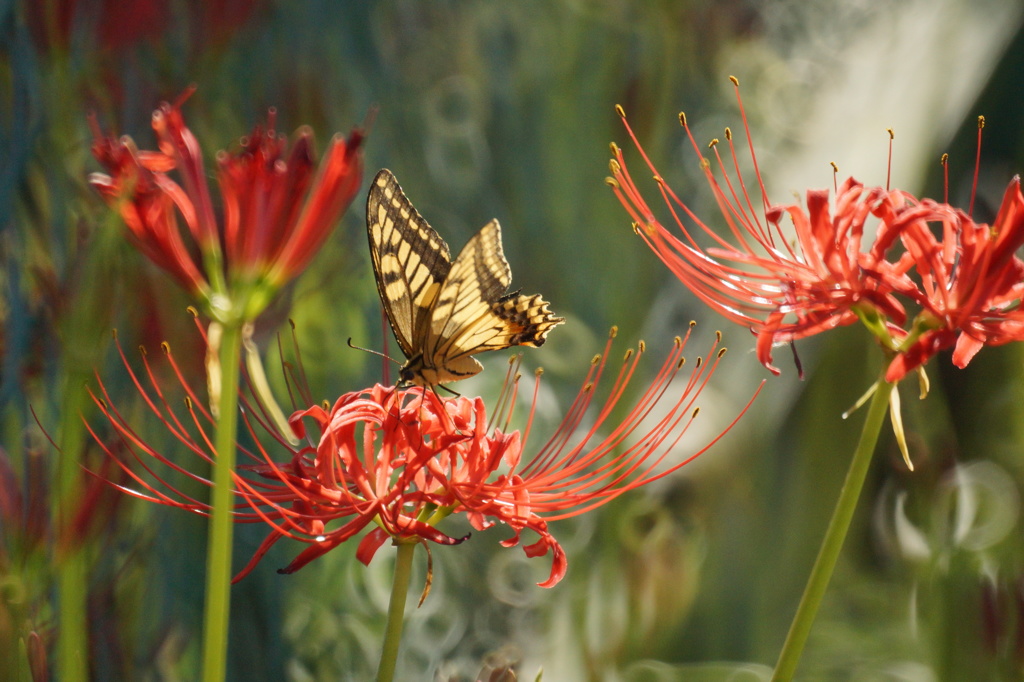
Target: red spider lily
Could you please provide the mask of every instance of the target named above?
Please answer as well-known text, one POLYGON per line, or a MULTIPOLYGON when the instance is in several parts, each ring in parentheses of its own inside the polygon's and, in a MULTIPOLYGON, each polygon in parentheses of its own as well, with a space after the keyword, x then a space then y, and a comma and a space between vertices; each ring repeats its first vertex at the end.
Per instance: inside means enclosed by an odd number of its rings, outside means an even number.
MULTIPOLYGON (((762 201, 757 211, 741 175, 730 130, 725 129, 735 178, 731 177, 714 140, 711 144, 724 186, 716 178, 710 162, 701 156, 701 166, 733 238, 725 240, 695 215, 663 181, 618 108, 619 115, 656 181, 679 232, 668 229, 657 220, 628 172, 621 149, 613 144, 612 177, 607 180, 633 220, 635 231, 694 294, 726 318, 749 327, 757 336, 757 358, 775 374, 771 347, 861 320, 878 339, 891 357, 885 380, 897 382, 940 350, 955 345, 953 363, 963 368, 982 346, 1024 339, 1024 313, 1018 309, 1024 290, 1024 263, 1014 253, 1024 242, 1024 203, 1017 178, 1011 182, 993 226, 975 223, 970 215, 945 203, 915 198, 907 192, 878 187, 868 188, 851 177, 838 186, 831 209, 828 190, 808 190, 805 205, 769 205, 751 142, 750 153, 762 201), (694 224, 714 245, 703 248, 687 225, 694 224), (866 251, 862 246, 869 218, 878 222, 866 251), (906 302, 921 308, 907 329, 906 302), (897 258, 891 255, 897 241, 906 249, 897 258), (781 220, 788 215, 791 231, 784 230, 781 220)), ((696 153, 701 154, 682 113, 679 118, 696 153)), ((738 82, 733 79, 742 113, 738 82)))
POLYGON ((250 136, 243 138, 236 150, 219 152, 216 159, 221 198, 220 224, 206 179, 207 173, 198 141, 184 122, 179 103, 164 103, 153 113, 152 122, 160 151, 139 151, 130 137, 116 139, 103 135, 94 119, 93 154, 110 174, 93 173, 88 179, 124 219, 134 244, 153 262, 176 278, 190 293, 214 311, 213 299, 228 292, 239 298, 244 319, 253 319, 268 302, 273 292, 304 269, 357 193, 362 175, 361 130, 354 130, 347 139, 335 136, 317 170, 312 130, 302 127, 289 150, 288 140, 274 131, 275 111, 270 109, 266 126, 256 126, 250 136), (191 239, 185 237, 179 227, 179 215, 184 221, 191 239), (181 184, 169 176, 176 169, 181 184))
POLYGON ((83 45, 118 55, 147 40, 155 40, 175 29, 175 21, 189 20, 182 28, 187 28, 190 40, 197 43, 196 47, 215 46, 223 42, 251 16, 261 3, 254 0, 216 0, 179 6, 159 0, 40 0, 25 6, 25 20, 40 49, 48 51, 68 49, 77 33, 83 45))
POLYGON ((76 0, 42 0, 26 5, 25 19, 40 48, 66 50, 70 45, 76 29, 87 32, 90 44, 114 52, 124 51, 144 40, 153 40, 168 30, 169 8, 167 4, 150 0, 104 0, 94 3, 83 3, 76 0))
MULTIPOLYGON (((525 431, 508 431, 509 406, 488 413, 483 399, 462 397, 444 398, 424 389, 377 386, 341 396, 331 408, 313 407, 295 412, 289 423, 305 445, 293 448, 257 405, 245 401, 245 423, 256 444, 253 449, 239 448, 251 461, 234 472, 237 522, 266 523, 271 532, 235 581, 247 574, 278 539, 288 537, 310 544, 281 572, 290 573, 372 526, 359 543, 357 557, 366 564, 389 537, 395 543, 428 541, 451 546, 466 540, 445 535, 435 525, 451 514, 465 512, 472 526, 481 530, 502 522, 514 531, 505 546, 517 545, 524 528, 537 533, 539 540, 523 548, 529 557, 553 554, 552 572, 540 586, 549 587, 559 582, 567 570, 565 553, 548 529, 548 522, 591 510, 630 490, 668 475, 709 448, 722 434, 684 457, 676 455, 678 443, 697 414, 696 401, 725 351, 712 344, 706 363, 699 359, 686 381, 676 378, 684 364, 685 339, 677 339, 661 368, 630 412, 618 424, 610 421, 631 380, 644 347, 626 354, 605 403, 595 410, 589 409, 604 372, 612 337, 602 355, 595 357, 582 389, 555 433, 528 461, 523 455, 537 403, 539 372, 525 431), (268 431, 275 447, 291 453, 286 461, 277 461, 256 437, 258 429, 268 431), (315 444, 306 439, 305 420, 313 421, 321 434, 315 444)), ((148 461, 153 459, 190 479, 210 483, 147 445, 110 401, 102 384, 95 400, 135 463, 117 459, 134 484, 117 487, 133 496, 206 514, 207 504, 173 487, 153 471, 148 461)), ((147 406, 188 450, 208 464, 215 457, 209 430, 212 420, 170 358, 171 363, 188 396, 186 414, 180 417, 168 404, 147 361, 144 380, 128 369, 147 406)), ((519 385, 517 379, 507 380, 499 404, 513 406, 519 385)))
POLYGON ((119 497, 103 480, 121 483, 125 480, 120 471, 107 458, 100 468, 101 481, 91 477, 80 486, 81 494, 69 505, 65 515, 55 522, 51 522, 47 513, 53 502, 54 491, 47 481, 45 455, 34 449, 29 449, 18 467, 0 447, 0 565, 4 565, 11 555, 21 553, 26 554, 41 548, 48 539, 52 540, 60 558, 102 533, 105 527, 109 526, 120 510, 119 497))
MULTIPOLYGON (((750 328, 757 336, 757 358, 776 375, 780 371, 772 365, 772 345, 789 342, 864 319, 881 317, 896 324, 904 324, 907 314, 894 293, 915 287, 907 275, 910 259, 888 262, 885 255, 900 234, 896 228, 882 221, 867 252, 860 250, 866 222, 891 193, 895 202, 903 193, 866 187, 850 177, 838 188, 835 203, 830 211, 828 190, 808 190, 805 205, 769 205, 751 144, 751 153, 763 205, 759 216, 740 173, 730 130, 725 130, 736 178, 731 178, 718 149, 718 140, 711 144, 725 187, 716 178, 709 161, 701 156, 701 166, 734 240, 725 240, 693 213, 662 180, 618 108, 624 124, 652 173, 682 237, 658 222, 627 170, 621 149, 614 145, 609 183, 634 221, 634 229, 657 255, 696 296, 726 318, 750 328), (717 246, 701 247, 683 218, 695 224, 717 246), (788 234, 781 221, 788 216, 792 224, 792 235, 788 234)), ((680 118, 696 153, 701 154, 682 114, 680 118)))
POLYGON ((0 558, 4 555, 3 544, 22 544, 25 548, 31 550, 43 544, 48 532, 48 520, 47 515, 48 491, 46 483, 46 475, 43 456, 36 452, 30 452, 25 459, 22 475, 19 476, 5 451, 0 448, 0 514, 0 538, 7 542, 0 544, 0 558))
POLYGON ((887 371, 886 381, 895 382, 939 351, 955 345, 952 360, 960 368, 964 368, 982 347, 1024 339, 1024 318, 1019 307, 1024 294, 1024 262, 1014 254, 1024 243, 1024 198, 1021 193, 1019 177, 1014 177, 1007 188, 993 225, 975 223, 969 215, 946 204, 927 200, 896 208, 884 218, 897 229, 921 279, 921 292, 915 297, 923 309, 915 322, 915 328, 924 331, 910 339, 911 344, 893 360, 887 371), (930 230, 930 223, 941 223, 941 238, 930 230))

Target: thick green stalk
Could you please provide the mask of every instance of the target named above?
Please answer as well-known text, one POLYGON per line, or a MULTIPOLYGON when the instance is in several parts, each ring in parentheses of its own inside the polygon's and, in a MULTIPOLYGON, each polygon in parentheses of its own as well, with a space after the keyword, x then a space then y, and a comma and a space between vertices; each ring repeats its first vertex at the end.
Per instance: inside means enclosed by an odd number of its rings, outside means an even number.
POLYGON ((59 630, 57 659, 58 679, 76 682, 83 682, 88 679, 88 632, 87 628, 88 566, 86 554, 79 549, 70 551, 60 564, 58 582, 59 630))
POLYGON ((398 544, 392 592, 389 605, 385 635, 377 677, 377 682, 391 682, 394 676, 403 625, 405 608, 411 576, 414 553, 417 545, 414 543, 398 544))
MULTIPOLYGON (((89 659, 87 615, 88 587, 88 545, 76 546, 75 539, 65 536, 67 546, 55 548, 58 554, 57 579, 59 633, 57 643, 57 679, 75 682, 87 680, 89 659)), ((55 506, 52 510, 55 528, 63 531, 69 528, 82 495, 81 484, 82 480, 81 455, 83 451, 84 431, 82 420, 86 394, 83 388, 87 375, 70 370, 65 382, 60 415, 60 448, 57 469, 58 493, 54 497, 55 506)))
POLYGON ((792 679, 813 623, 833 572, 855 511, 889 405, 889 401, 894 385, 880 379, 870 404, 863 428, 831 520, 779 658, 771 682, 787 682, 792 679))
POLYGON ((238 395, 241 340, 241 324, 224 324, 218 355, 221 377, 215 440, 217 456, 214 468, 212 499, 213 508, 209 530, 207 554, 207 581, 205 599, 203 666, 203 681, 208 682, 220 682, 225 679, 227 658, 232 556, 234 491, 233 474, 235 464, 238 411, 238 395))

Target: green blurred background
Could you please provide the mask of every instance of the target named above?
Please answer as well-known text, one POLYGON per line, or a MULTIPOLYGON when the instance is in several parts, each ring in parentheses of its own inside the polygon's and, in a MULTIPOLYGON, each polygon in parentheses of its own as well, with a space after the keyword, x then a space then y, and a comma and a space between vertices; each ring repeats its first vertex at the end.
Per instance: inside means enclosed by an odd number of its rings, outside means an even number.
MULTIPOLYGON (((57 639, 55 577, 71 545, 88 570, 91 665, 95 679, 189 680, 198 674, 206 521, 107 492, 71 534, 45 521, 66 478, 28 408, 77 460, 99 470, 103 457, 84 435, 77 414, 96 422, 82 391, 96 369, 151 443, 175 457, 175 442, 145 415, 108 341, 115 327, 126 349, 167 340, 201 378, 201 355, 183 294, 123 240, 121 224, 85 183, 93 170, 86 113, 152 149, 149 113, 195 83, 184 114, 208 155, 231 144, 275 106, 281 131, 312 125, 321 144, 376 112, 366 148, 367 180, 380 166, 393 169, 412 201, 455 250, 492 216, 500 219, 514 286, 544 295, 568 322, 524 363, 544 366, 551 397, 542 420, 556 424, 612 323, 627 346, 644 337, 651 349, 647 372, 691 318, 700 322, 689 356, 702 353, 719 326, 731 351, 702 398, 701 430, 684 442, 682 456, 700 447, 734 417, 767 373, 753 359, 753 337, 704 310, 631 232, 628 218, 604 183, 612 139, 625 148, 639 182, 646 177, 612 106, 619 103, 663 176, 712 225, 723 227, 675 116, 684 109, 701 143, 740 123, 728 75, 738 76, 769 194, 778 202, 832 183, 830 161, 868 184, 885 184, 889 126, 896 131, 892 185, 942 200, 941 152, 951 152, 950 201, 966 207, 974 163, 976 114, 987 115, 976 218, 988 219, 1024 157, 1024 36, 1017 0, 656 1, 380 2, 9 0, 0 3, 0 255, 3 259, 0 512, 0 677, 24 674, 22 642, 33 631, 48 648, 57 639)), ((499 546, 503 529, 480 533, 459 547, 434 549, 434 589, 424 606, 408 615, 400 679, 471 679, 487 659, 517 661, 522 679, 583 680, 765 679, 784 638, 859 432, 860 416, 840 417, 877 375, 881 356, 861 329, 848 328, 797 345, 807 378, 801 382, 785 348, 776 353, 783 370, 725 440, 677 475, 552 530, 569 555, 569 576, 552 591, 535 587, 550 565, 499 546)), ((1020 680, 1024 663, 1024 550, 1018 499, 1024 479, 1024 353, 1010 346, 985 350, 962 372, 941 355, 928 367, 934 389, 922 403, 910 383, 903 387, 904 417, 917 470, 909 474, 885 433, 859 511, 799 672, 807 680, 1020 680)), ((231 680, 365 680, 375 668, 389 586, 386 550, 367 569, 344 546, 290 577, 276 574, 300 548, 283 542, 233 591, 231 680)), ((314 395, 329 399, 380 379, 380 362, 346 347, 346 337, 368 348, 382 345, 379 304, 367 255, 362 194, 310 268, 260 320, 258 342, 274 358, 276 332, 294 319, 314 395)), ((496 353, 488 371, 459 390, 494 396, 508 353, 496 353)), ((242 527, 236 536, 236 562, 244 562, 262 539, 261 528, 242 527)))

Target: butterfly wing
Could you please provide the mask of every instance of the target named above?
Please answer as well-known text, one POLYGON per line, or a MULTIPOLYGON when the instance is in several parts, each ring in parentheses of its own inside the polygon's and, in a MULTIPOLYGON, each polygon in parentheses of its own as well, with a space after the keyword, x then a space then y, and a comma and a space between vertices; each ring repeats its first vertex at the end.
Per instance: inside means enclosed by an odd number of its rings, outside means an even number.
POLYGON ((407 358, 412 358, 420 352, 425 332, 429 329, 434 305, 452 266, 448 246, 413 206, 390 171, 382 168, 372 182, 367 201, 367 229, 373 266, 380 298, 398 343, 407 358))
POLYGON ((538 295, 505 294, 512 276, 502 251, 500 227, 496 219, 487 224, 470 240, 453 263, 447 245, 414 208, 390 171, 382 169, 374 179, 367 200, 367 231, 379 295, 396 338, 408 361, 401 370, 401 381, 421 385, 433 385, 465 378, 483 369, 471 355, 516 345, 541 346, 551 328, 564 321, 551 313, 546 302, 538 295))
POLYGON ((511 280, 510 268, 503 254, 500 227, 496 220, 491 220, 468 242, 454 262, 435 302, 429 329, 422 347, 426 365, 436 368, 441 381, 463 378, 480 370, 480 364, 469 356, 482 352, 518 345, 541 346, 551 328, 565 321, 551 313, 546 302, 539 295, 527 296, 518 293, 504 294, 511 280))

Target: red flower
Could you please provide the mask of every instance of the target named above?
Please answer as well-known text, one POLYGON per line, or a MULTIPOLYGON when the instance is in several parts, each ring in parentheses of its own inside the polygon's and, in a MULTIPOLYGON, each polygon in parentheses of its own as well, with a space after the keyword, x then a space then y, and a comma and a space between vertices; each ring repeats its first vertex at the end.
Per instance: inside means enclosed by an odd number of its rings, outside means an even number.
MULTIPOLYGON (((725 352, 712 345, 707 364, 698 359, 687 381, 674 381, 683 365, 684 340, 678 339, 654 380, 629 413, 617 425, 610 422, 644 351, 627 353, 606 402, 594 414, 589 408, 606 365, 611 337, 603 355, 595 358, 583 387, 556 433, 528 461, 523 456, 537 402, 538 377, 526 431, 507 430, 508 408, 489 416, 482 398, 442 398, 430 390, 379 386, 341 396, 332 408, 314 407, 296 412, 290 420, 296 436, 305 441, 304 420, 312 420, 320 432, 316 441, 296 448, 272 428, 257 405, 246 403, 245 422, 258 445, 234 476, 239 505, 236 521, 267 523, 269 535, 236 580, 247 574, 274 543, 286 536, 309 544, 282 572, 290 573, 372 526, 360 541, 357 556, 365 564, 389 538, 395 543, 429 541, 450 546, 465 541, 438 531, 437 524, 451 514, 465 513, 473 527, 481 530, 502 522, 514 532, 504 545, 518 545, 522 530, 532 530, 540 539, 524 548, 529 557, 553 554, 552 571, 542 586, 553 586, 565 575, 566 556, 547 524, 598 507, 623 493, 667 475, 704 451, 720 437, 682 457, 676 455, 679 441, 696 416, 695 402, 725 352), (279 448, 291 451, 287 461, 276 461, 255 436, 258 429, 268 431, 279 448), (591 425, 581 433, 584 417, 591 425)), ((147 445, 118 411, 101 385, 95 400, 142 471, 124 460, 117 460, 134 483, 117 487, 134 496, 207 514, 207 504, 185 494, 152 471, 146 460, 152 457, 183 476, 208 483, 147 445)), ((136 374, 131 375, 149 407, 190 451, 208 463, 215 457, 208 433, 212 420, 170 361, 189 396, 187 417, 179 418, 167 403, 146 362, 149 391, 136 374)), ((518 381, 507 381, 499 405, 513 405, 518 381)))
MULTIPOLYGON (((750 152, 762 201, 758 211, 740 174, 730 131, 725 130, 736 178, 730 177, 715 141, 711 143, 724 184, 719 184, 708 160, 701 157, 701 166, 732 236, 731 241, 720 236, 691 211, 662 180, 630 128, 620 107, 617 111, 656 181, 679 232, 664 227, 656 218, 628 172, 621 150, 613 144, 610 185, 634 221, 634 229, 658 256, 695 295, 725 317, 750 328, 757 336, 757 358, 775 374, 771 347, 859 321, 866 325, 891 357, 885 380, 894 383, 942 349, 955 345, 953 363, 962 368, 982 346, 1024 339, 1024 313, 1018 308, 1024 293, 1024 263, 1014 253, 1024 242, 1024 204, 1017 179, 1011 182, 993 227, 975 223, 968 214, 945 203, 916 198, 906 192, 878 187, 868 188, 850 177, 838 187, 831 210, 828 190, 808 190, 805 205, 769 205, 751 143, 750 152), (701 246, 688 224, 696 225, 713 246, 701 246), (865 249, 862 245, 869 218, 877 223, 865 249), (907 328, 907 302, 921 309, 907 328), (891 255, 898 240, 906 250, 898 257, 891 255)), ((697 154, 701 154, 681 113, 680 119, 697 154)))
MULTIPOLYGON (((902 193, 866 187, 850 177, 838 189, 834 208, 830 211, 828 190, 808 190, 806 208, 798 205, 769 205, 765 197, 759 216, 737 168, 735 182, 729 175, 718 151, 717 140, 711 144, 726 187, 721 186, 703 156, 700 164, 733 237, 732 243, 721 237, 690 210, 664 182, 640 146, 620 109, 622 119, 654 177, 681 233, 680 237, 657 220, 627 170, 621 149, 614 145, 610 185, 633 219, 635 231, 693 293, 724 317, 750 328, 757 336, 757 358, 776 375, 780 371, 772 365, 772 347, 878 314, 900 325, 906 320, 905 310, 893 293, 914 287, 906 274, 910 261, 888 262, 884 256, 899 235, 893 227, 881 222, 867 252, 860 250, 867 220, 891 193, 896 201, 902 193), (702 247, 686 225, 684 217, 698 227, 716 246, 702 247), (793 226, 789 234, 782 221, 787 215, 793 226)), ((727 128, 726 137, 735 164, 731 133, 727 128)), ((764 198, 764 187, 758 171, 757 182, 764 198)), ((695 152, 701 153, 690 135, 695 152)))
POLYGON ((923 309, 914 326, 923 330, 891 364, 886 375, 886 381, 897 381, 940 350, 954 346, 953 363, 963 369, 984 345, 996 345, 1024 339, 1024 317, 1019 306, 1024 294, 1024 262, 1014 254, 1024 243, 1024 198, 1021 193, 1019 177, 1014 177, 1006 189, 1002 204, 992 226, 976 223, 964 211, 928 199, 898 208, 884 218, 898 231, 920 277, 922 288, 911 293, 923 309), (930 230, 932 222, 941 224, 940 237, 930 230))
POLYGON ((143 41, 154 41, 175 31, 182 31, 199 48, 221 44, 247 21, 261 3, 256 0, 211 0, 179 6, 160 0, 39 0, 25 5, 25 20, 40 49, 48 51, 65 50, 79 37, 81 46, 94 50, 98 47, 119 57, 143 41))
POLYGON ((12 462, 6 451, 0 448, 0 551, 0 565, 6 565, 13 561, 24 562, 26 555, 43 547, 46 540, 51 540, 59 558, 103 533, 120 511, 120 496, 103 482, 124 482, 124 478, 108 458, 100 466, 100 481, 93 477, 79 484, 80 494, 64 509, 64 513, 59 519, 51 520, 47 512, 53 506, 55 492, 47 482, 45 454, 30 448, 19 462, 12 462))
POLYGON ((83 3, 76 0, 42 0, 26 5, 26 20, 40 48, 51 50, 55 48, 67 50, 72 41, 73 33, 76 28, 87 35, 89 45, 115 52, 123 52, 142 41, 156 39, 168 30, 169 10, 168 4, 151 0, 105 0, 83 3))
POLYGON ((152 124, 158 139, 159 151, 139 151, 128 136, 118 140, 103 136, 94 120, 93 154, 110 174, 93 173, 89 179, 109 203, 120 211, 134 244, 157 265, 170 273, 194 296, 211 308, 211 299, 233 293, 246 319, 256 317, 277 289, 304 269, 357 193, 362 177, 361 131, 355 129, 346 140, 336 135, 317 170, 312 131, 303 127, 289 150, 288 140, 274 131, 275 110, 269 112, 266 126, 256 126, 250 136, 242 139, 236 150, 217 154, 217 177, 221 192, 220 224, 209 188, 199 142, 184 122, 179 104, 162 104, 153 114, 152 124), (188 228, 189 239, 180 231, 179 216, 188 228), (176 169, 181 184, 169 176, 176 169))

